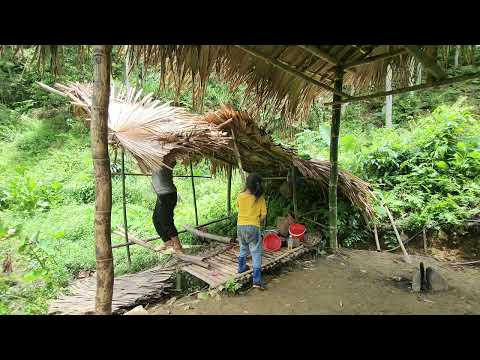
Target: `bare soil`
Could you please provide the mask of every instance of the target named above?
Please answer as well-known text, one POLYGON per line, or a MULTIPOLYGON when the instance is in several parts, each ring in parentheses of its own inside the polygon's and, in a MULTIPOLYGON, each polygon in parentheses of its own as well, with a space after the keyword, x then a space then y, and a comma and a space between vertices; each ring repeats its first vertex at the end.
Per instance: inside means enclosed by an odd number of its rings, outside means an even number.
POLYGON ((172 305, 160 304, 147 307, 149 314, 160 315, 170 314, 177 315, 200 314, 216 315, 259 314, 375 314, 379 315, 396 314, 480 314, 480 269, 467 266, 456 268, 434 258, 417 255, 411 256, 412 264, 404 263, 402 255, 361 250, 342 250, 339 255, 333 256, 298 260, 295 264, 264 276, 269 290, 248 289, 239 295, 230 296, 225 294, 203 300, 197 299, 195 295, 178 299, 172 305), (431 266, 438 270, 448 281, 450 288, 447 292, 420 294, 411 291, 410 281, 421 260, 427 266, 431 266))

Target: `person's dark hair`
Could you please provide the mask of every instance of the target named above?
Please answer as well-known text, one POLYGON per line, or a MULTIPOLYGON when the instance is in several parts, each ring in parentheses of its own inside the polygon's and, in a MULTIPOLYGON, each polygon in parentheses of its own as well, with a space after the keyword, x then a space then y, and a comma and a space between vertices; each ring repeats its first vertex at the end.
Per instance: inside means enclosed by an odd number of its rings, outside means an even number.
POLYGON ((255 196, 257 200, 262 196, 264 191, 263 188, 262 183, 262 179, 259 175, 255 173, 251 173, 246 179, 245 190, 249 190, 251 194, 255 196))

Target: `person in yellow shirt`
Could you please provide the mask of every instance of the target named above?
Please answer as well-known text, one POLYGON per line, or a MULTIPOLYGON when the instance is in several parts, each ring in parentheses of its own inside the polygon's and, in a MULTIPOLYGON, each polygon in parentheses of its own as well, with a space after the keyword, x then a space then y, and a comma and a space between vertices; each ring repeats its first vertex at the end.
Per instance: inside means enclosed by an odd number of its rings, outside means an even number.
POLYGON ((260 234, 260 224, 265 219, 267 212, 265 199, 263 195, 262 178, 258 175, 254 173, 247 176, 245 190, 238 195, 236 204, 238 209, 237 230, 237 237, 240 247, 240 253, 238 259, 238 273, 243 273, 249 269, 246 263, 247 256, 251 252, 253 268, 253 286, 262 290, 266 288, 262 280, 261 273, 261 266, 263 250, 263 246, 260 234))

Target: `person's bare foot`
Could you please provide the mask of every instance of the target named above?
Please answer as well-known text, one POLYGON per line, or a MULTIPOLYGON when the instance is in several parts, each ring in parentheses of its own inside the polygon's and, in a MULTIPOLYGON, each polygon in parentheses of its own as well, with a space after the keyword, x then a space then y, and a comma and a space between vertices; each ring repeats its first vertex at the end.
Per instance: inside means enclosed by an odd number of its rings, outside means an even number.
POLYGON ((173 249, 176 251, 174 252, 183 253, 183 248, 180 241, 178 237, 173 237, 171 240, 173 245, 173 249))
POLYGON ((165 242, 161 245, 158 248, 159 251, 163 251, 167 249, 168 248, 174 248, 174 243, 172 239, 170 240, 169 240, 165 242))

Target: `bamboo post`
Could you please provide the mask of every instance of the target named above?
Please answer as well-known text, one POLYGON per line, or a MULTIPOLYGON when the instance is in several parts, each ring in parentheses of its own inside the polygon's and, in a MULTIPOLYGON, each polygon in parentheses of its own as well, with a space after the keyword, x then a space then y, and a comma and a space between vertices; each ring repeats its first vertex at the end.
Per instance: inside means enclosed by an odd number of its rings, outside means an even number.
POLYGON ((182 290, 182 273, 179 268, 177 268, 176 275, 176 290, 177 292, 181 292, 182 290))
POLYGON ((297 222, 298 220, 299 222, 298 215, 297 203, 296 184, 296 180, 295 167, 292 167, 291 169, 292 189, 292 194, 294 210, 294 216, 297 222))
POLYGON ((199 223, 198 220, 198 213, 197 209, 196 196, 194 180, 193 173, 193 166, 191 160, 190 162, 190 166, 191 180, 193 196, 193 200, 195 213, 195 222, 197 227, 199 223))
POLYGON ((231 215, 231 193, 232 173, 232 165, 229 164, 227 168, 227 192, 227 214, 229 218, 231 215))
POLYGON ((96 256, 96 286, 95 309, 96 314, 111 315, 112 309, 113 286, 114 282, 113 261, 111 243, 111 223, 112 189, 110 163, 108 153, 108 111, 110 91, 111 53, 112 46, 98 45, 94 47, 94 86, 92 100, 91 138, 93 163, 96 185, 95 218, 94 225, 96 256))
MULTIPOLYGON (((337 194, 338 172, 338 146, 341 111, 341 104, 332 105, 332 121, 331 128, 330 151, 330 160, 331 166, 329 182, 329 220, 330 246, 331 250, 336 251, 338 246, 337 235, 337 194)), ((342 90, 343 80, 343 69, 337 66, 335 72, 335 79, 334 86, 335 90, 340 91, 342 90)), ((341 101, 341 96, 334 94, 333 97, 333 101, 341 101)))
POLYGON ((126 198, 126 188, 125 165, 125 153, 123 148, 122 147, 121 160, 122 183, 122 195, 123 211, 123 215, 125 234, 126 249, 127 255, 128 266, 130 269, 131 265, 131 260, 130 249, 128 243, 129 242, 128 237, 128 225, 127 221, 126 198))

